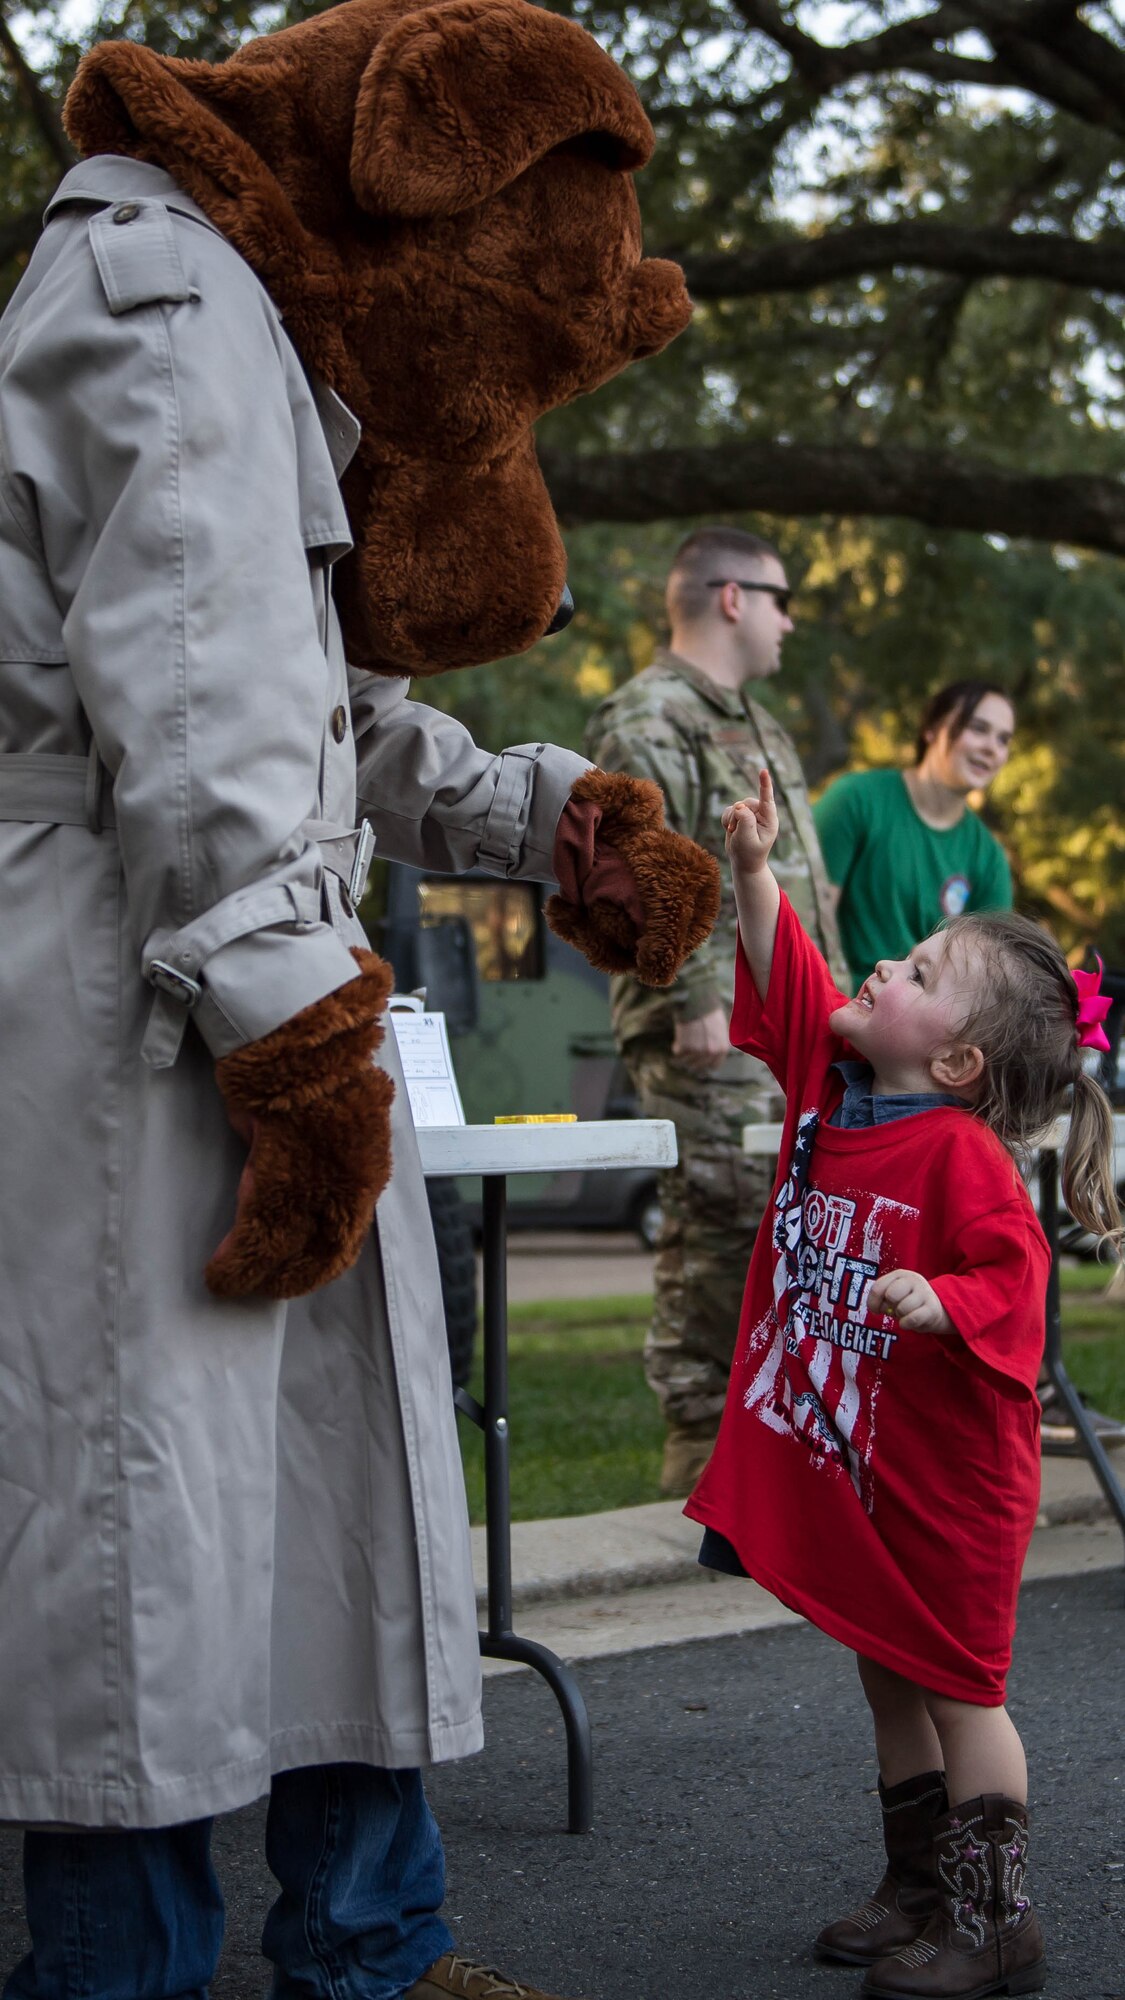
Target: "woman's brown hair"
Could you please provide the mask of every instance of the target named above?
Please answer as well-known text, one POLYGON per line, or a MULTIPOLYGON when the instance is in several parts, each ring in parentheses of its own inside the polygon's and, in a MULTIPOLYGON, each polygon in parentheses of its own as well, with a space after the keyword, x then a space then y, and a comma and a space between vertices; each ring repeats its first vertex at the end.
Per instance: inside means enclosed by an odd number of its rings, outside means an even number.
POLYGON ((950 949, 972 952, 981 967, 977 1002, 957 1038, 980 1048, 985 1062, 980 1092, 972 1108, 1017 1157, 1025 1161, 1036 1141, 1058 1117, 1069 1111, 1070 1125, 1060 1173, 1067 1208, 1084 1229, 1120 1248, 1122 1225, 1114 1180, 1114 1136, 1112 1112, 1104 1091, 1086 1072, 1077 1039, 1078 990, 1061 951, 1049 934, 1026 918, 1010 912, 972 913, 952 920, 942 933, 950 949))
POLYGON ((990 681, 974 678, 968 678, 946 685, 932 695, 919 721, 914 748, 914 767, 921 765, 934 739, 944 725, 949 727, 949 741, 955 741, 963 734, 980 702, 989 695, 1000 696, 1014 710, 1013 697, 1007 689, 990 681))

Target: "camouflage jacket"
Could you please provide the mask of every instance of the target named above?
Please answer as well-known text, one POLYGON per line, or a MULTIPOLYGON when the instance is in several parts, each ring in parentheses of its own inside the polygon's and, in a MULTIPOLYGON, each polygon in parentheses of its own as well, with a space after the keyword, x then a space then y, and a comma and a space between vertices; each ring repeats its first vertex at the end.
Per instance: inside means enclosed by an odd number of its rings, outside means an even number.
POLYGON ((720 815, 733 800, 758 791, 758 770, 765 764, 773 778, 780 825, 770 864, 808 931, 829 959, 835 978, 849 990, 834 914, 830 887, 817 839, 803 773, 793 741, 775 718, 749 695, 749 682, 736 692, 719 687, 701 670, 669 650, 658 650, 652 665, 608 697, 589 719, 584 742, 585 753, 601 767, 655 780, 664 794, 668 824, 698 841, 720 861, 723 899, 714 932, 686 964, 673 987, 658 992, 624 974, 611 981, 612 1022, 619 1045, 640 1036, 670 1038, 676 1018, 693 1019, 733 1003, 737 919, 720 815))

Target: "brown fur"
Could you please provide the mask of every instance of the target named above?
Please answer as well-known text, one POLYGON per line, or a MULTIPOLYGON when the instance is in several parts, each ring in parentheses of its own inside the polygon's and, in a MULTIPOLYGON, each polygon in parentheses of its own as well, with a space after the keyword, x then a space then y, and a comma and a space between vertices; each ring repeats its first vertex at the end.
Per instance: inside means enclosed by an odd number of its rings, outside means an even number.
POLYGON ((583 908, 555 894, 547 903, 546 918, 557 934, 578 948, 599 969, 609 972, 631 972, 647 986, 670 986, 685 959, 711 932, 719 910, 720 878, 717 861, 701 847, 663 827, 663 797, 654 782, 594 769, 584 774, 572 787, 571 798, 602 808, 597 840, 616 849, 632 874, 646 916, 640 933, 619 904, 599 898, 583 908))
POLYGON ((206 1268, 206 1283, 217 1296, 299 1297, 338 1276, 355 1261, 391 1169, 389 1117, 394 1085, 371 1059, 385 1032, 380 1018, 392 985, 392 969, 370 952, 354 951, 362 975, 310 1006, 266 1036, 220 1060, 216 1074, 235 1127, 252 1138, 233 1231, 206 1268))
POLYGON ((224 1057, 215 1070, 229 1109, 238 1114, 282 1113, 307 1107, 332 1092, 380 1047, 384 1033, 382 1018, 393 983, 393 969, 373 952, 355 949, 352 953, 361 975, 307 1007, 269 1034, 224 1057))
POLYGON ((124 153, 165 167, 242 253, 276 302, 302 359, 356 411, 364 435, 343 484, 357 549, 338 569, 337 596, 352 662, 382 671, 424 674, 521 652, 546 630, 565 584, 565 553, 533 450, 532 425, 542 413, 599 385, 636 357, 658 351, 685 326, 690 310, 678 266, 642 257, 632 172, 650 156, 653 135, 634 91, 612 60, 574 23, 523 0, 349 0, 295 27, 252 41, 221 65, 166 58, 135 42, 102 43, 84 59, 66 103, 67 129, 83 153, 124 153))

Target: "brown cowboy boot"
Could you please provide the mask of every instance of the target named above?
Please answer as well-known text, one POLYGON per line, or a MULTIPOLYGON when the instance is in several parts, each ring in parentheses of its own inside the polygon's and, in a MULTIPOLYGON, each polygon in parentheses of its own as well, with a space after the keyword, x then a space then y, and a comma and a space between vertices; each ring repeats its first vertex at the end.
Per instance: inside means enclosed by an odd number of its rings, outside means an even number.
POLYGON ((860 1908, 823 1928, 813 1946, 818 1957, 838 1963, 869 1966, 899 1946, 915 1940, 939 1902, 932 1855, 934 1821, 949 1808, 943 1772, 931 1771, 910 1778, 888 1789, 878 1781, 887 1867, 880 1883, 860 1908))
POLYGON ((1022 1995, 1038 1991, 1047 1979, 1044 1943, 1038 1919, 1024 1891, 1028 1842, 1027 1808, 1003 1795, 985 1795, 963 1803, 940 1818, 934 1827, 934 1860, 940 1903, 918 1937, 882 1958, 867 1974, 860 1993, 868 2000, 982 2000, 994 1994, 1022 1995))

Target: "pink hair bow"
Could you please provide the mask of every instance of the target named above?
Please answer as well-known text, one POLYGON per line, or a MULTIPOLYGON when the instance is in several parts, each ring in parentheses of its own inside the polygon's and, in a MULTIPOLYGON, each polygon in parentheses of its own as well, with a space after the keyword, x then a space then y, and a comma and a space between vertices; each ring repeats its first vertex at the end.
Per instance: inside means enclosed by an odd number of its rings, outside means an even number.
POLYGON ((1108 1053, 1110 1045, 1102 1024, 1110 1010, 1112 1003, 1110 998, 1102 995, 1100 989, 1103 966, 1101 958, 1096 954, 1098 967, 1097 973, 1076 970, 1072 972, 1079 998, 1077 1017, 1077 1043, 1079 1047, 1089 1047, 1108 1053))

